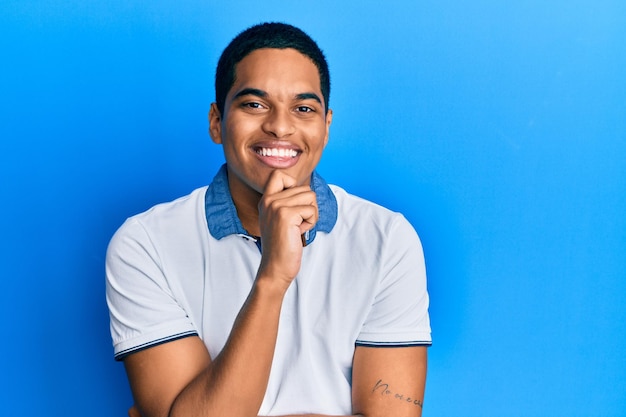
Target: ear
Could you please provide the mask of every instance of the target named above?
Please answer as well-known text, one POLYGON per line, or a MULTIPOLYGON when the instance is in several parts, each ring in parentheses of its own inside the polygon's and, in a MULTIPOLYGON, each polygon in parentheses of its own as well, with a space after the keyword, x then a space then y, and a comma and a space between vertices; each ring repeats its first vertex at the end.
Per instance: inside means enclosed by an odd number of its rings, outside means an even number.
POLYGON ((222 118, 219 110, 216 103, 212 103, 210 109, 208 116, 209 126, 209 133, 214 143, 218 144, 222 144, 222 137, 221 126, 222 118))
POLYGON ((325 119, 326 126, 326 130, 324 142, 324 147, 328 144, 329 134, 330 126, 332 122, 332 118, 333 114, 332 109, 328 109, 325 119))

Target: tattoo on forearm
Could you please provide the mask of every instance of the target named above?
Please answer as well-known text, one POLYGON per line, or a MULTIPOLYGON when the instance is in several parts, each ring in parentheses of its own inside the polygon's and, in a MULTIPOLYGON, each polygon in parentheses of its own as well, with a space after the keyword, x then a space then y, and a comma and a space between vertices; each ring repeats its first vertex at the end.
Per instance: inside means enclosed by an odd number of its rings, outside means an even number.
POLYGON ((389 396, 392 398, 423 408, 423 401, 419 399, 415 399, 409 396, 393 391, 388 384, 379 379, 374 386, 371 393, 377 393, 383 396, 389 396))

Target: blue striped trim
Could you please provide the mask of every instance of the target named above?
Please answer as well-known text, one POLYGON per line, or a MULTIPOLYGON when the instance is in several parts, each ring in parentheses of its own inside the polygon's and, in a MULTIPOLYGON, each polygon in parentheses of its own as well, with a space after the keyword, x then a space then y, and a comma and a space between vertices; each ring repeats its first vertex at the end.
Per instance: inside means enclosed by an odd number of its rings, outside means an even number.
POLYGON ((398 342, 381 342, 359 341, 357 340, 355 343, 356 346, 369 347, 379 347, 383 348, 388 347, 404 347, 425 346, 431 346, 433 342, 429 341, 420 341, 398 342))
POLYGON ((162 344, 180 339, 187 337, 194 336, 198 336, 198 333, 195 331, 189 331, 180 333, 152 341, 118 352, 113 358, 117 361, 121 361, 130 354, 138 352, 146 349, 152 347, 162 344))

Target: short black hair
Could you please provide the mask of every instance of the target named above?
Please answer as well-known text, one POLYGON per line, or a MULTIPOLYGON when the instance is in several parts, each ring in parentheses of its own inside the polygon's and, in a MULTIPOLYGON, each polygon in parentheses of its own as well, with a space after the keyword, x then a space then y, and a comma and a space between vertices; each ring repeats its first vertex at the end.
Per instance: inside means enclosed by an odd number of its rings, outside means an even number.
POLYGON ((283 23, 270 22, 256 25, 245 30, 236 36, 223 51, 218 62, 215 77, 215 91, 217 108, 223 116, 226 97, 235 82, 236 72, 236 65, 254 50, 265 48, 284 49, 291 48, 310 58, 317 68, 319 73, 321 91, 325 102, 325 109, 329 109, 330 79, 327 61, 322 51, 314 40, 302 30, 291 25, 283 23))

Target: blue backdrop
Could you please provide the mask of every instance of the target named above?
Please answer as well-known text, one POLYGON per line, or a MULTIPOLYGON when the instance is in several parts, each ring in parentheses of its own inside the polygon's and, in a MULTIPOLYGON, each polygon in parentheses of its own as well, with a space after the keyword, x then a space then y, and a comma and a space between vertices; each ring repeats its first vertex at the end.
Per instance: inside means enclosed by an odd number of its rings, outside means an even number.
POLYGON ((424 416, 625 416, 626 412, 626 2, 622 0, 434 1, 353 2, 319 1, 305 3, 111 0, 104 2, 3 0, 0 4, 0 267, 0 306, 2 317, 2 415, 28 416, 123 416, 132 402, 122 365, 113 361, 104 294, 103 262, 107 241, 126 217, 206 184, 223 160, 220 147, 212 144, 207 134, 206 114, 213 99, 212 80, 219 52, 236 33, 252 24, 270 19, 298 24, 320 42, 331 64, 334 125, 320 171, 328 180, 406 215, 421 235, 427 259, 434 344, 432 348, 424 416))

